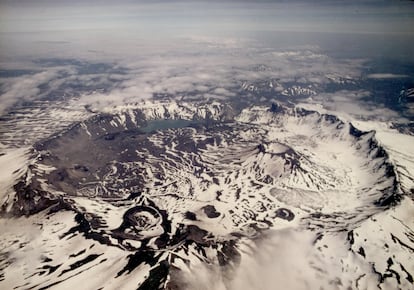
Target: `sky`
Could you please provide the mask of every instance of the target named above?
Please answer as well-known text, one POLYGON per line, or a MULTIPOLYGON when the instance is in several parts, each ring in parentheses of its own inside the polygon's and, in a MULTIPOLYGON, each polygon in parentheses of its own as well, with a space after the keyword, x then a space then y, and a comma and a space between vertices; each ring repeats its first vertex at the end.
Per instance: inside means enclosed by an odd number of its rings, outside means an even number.
POLYGON ((115 45, 130 45, 142 42, 157 43, 161 40, 191 36, 253 37, 260 32, 300 32, 304 33, 327 32, 338 34, 366 34, 401 35, 412 40, 414 33, 414 1, 322 1, 195 1, 130 1, 126 0, 116 1, 80 1, 22 0, 18 1, 0 0, 0 16, 1 58, 11 56, 19 52, 29 54, 27 50, 22 51, 21 44, 39 46, 43 49, 48 49, 53 43, 57 46, 67 43, 75 43, 77 49, 103 49, 124 51, 115 45))

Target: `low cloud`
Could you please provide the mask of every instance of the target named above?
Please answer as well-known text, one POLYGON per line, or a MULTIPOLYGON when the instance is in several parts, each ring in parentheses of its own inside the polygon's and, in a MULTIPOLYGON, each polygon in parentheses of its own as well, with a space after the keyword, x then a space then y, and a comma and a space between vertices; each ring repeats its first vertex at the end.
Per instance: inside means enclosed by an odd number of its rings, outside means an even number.
POLYGON ((368 288, 374 286, 378 283, 376 274, 369 270, 371 266, 358 257, 353 257, 349 251, 344 234, 333 234, 323 239, 323 251, 317 241, 316 233, 298 229, 286 229, 284 230, 267 232, 261 240, 255 242, 251 241, 241 242, 240 248, 242 255, 240 263, 235 265, 231 271, 224 270, 218 266, 199 265, 189 271, 184 271, 179 274, 179 278, 185 289, 205 290, 209 289, 218 290, 249 290, 253 289, 268 290, 280 289, 293 290, 322 289, 355 289, 360 270, 364 271, 364 283, 368 288))
POLYGON ((366 77, 370 79, 394 79, 403 78, 407 78, 410 76, 402 74, 383 73, 376 73, 374 74, 368 74, 366 77))
POLYGON ((317 47, 312 50, 308 45, 303 49, 276 51, 257 47, 232 50, 234 48, 219 50, 201 46, 199 40, 194 43, 192 38, 185 46, 187 50, 175 51, 160 55, 149 54, 146 58, 119 64, 129 71, 117 84, 116 88, 104 93, 88 94, 80 100, 94 106, 93 101, 98 101, 100 106, 122 104, 128 102, 134 102, 150 98, 154 95, 166 95, 173 98, 192 100, 197 98, 201 100, 212 99, 223 100, 236 97, 242 93, 241 87, 244 82, 252 83, 262 81, 276 80, 280 84, 295 82, 320 85, 330 82, 330 78, 333 74, 337 78, 358 78, 361 74, 362 61, 353 60, 346 63, 337 61, 321 53, 317 47))
POLYGON ((57 77, 58 71, 54 70, 50 70, 42 72, 31 75, 26 75, 14 78, 8 78, 0 80, 4 93, 0 95, 0 114, 4 113, 5 110, 17 102, 22 101, 33 99, 39 96, 41 91, 39 87, 43 84, 45 84, 49 82, 57 77))
POLYGON ((357 90, 353 91, 347 90, 343 90, 333 93, 321 93, 305 100, 304 103, 319 106, 326 111, 343 117, 348 120, 357 119, 364 120, 373 119, 379 121, 407 121, 397 111, 390 109, 380 103, 376 103, 370 91, 364 90, 357 90))
POLYGON ((16 63, 17 70, 8 67, 2 71, 4 76, 0 78, 0 115, 4 114, 15 105, 24 102, 30 102, 36 100, 62 100, 77 97, 83 94, 88 94, 113 90, 117 84, 127 79, 124 73, 117 68, 112 69, 109 65, 100 63, 82 62, 71 59, 40 59, 26 65, 27 70, 22 70, 25 68, 21 63, 16 63), (35 67, 37 71, 32 70, 35 67), (25 73, 18 73, 21 71, 25 73))
POLYGON ((318 271, 312 266, 312 255, 315 250, 312 244, 314 239, 314 235, 308 232, 299 232, 292 230, 282 230, 284 231, 274 232, 267 235, 264 240, 260 241, 254 250, 251 256, 247 256, 236 272, 236 276, 232 280, 229 289, 233 290, 240 289, 261 289, 265 290, 282 289, 296 289, 294 290, 318 289, 323 286, 327 282, 318 279, 318 271))

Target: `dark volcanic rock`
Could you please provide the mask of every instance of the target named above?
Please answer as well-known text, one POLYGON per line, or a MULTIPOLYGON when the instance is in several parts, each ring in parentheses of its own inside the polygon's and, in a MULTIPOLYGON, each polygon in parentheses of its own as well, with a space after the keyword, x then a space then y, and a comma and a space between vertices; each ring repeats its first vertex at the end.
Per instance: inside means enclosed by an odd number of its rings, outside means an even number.
POLYGON ((53 197, 47 192, 41 189, 33 183, 26 185, 24 181, 19 181, 14 187, 16 194, 15 199, 12 204, 12 208, 6 213, 7 203, 3 204, 1 210, 0 214, 8 216, 8 215, 21 216, 23 215, 28 216, 37 213, 46 209, 58 203, 58 199, 53 197))
POLYGON ((215 210, 217 209, 213 206, 211 205, 207 205, 202 208, 204 212, 207 216, 207 217, 212 218, 216 218, 220 216, 220 213, 215 210))
POLYGON ((280 208, 275 211, 276 217, 289 221, 291 221, 293 220, 295 216, 293 212, 288 209, 284 208, 280 208))

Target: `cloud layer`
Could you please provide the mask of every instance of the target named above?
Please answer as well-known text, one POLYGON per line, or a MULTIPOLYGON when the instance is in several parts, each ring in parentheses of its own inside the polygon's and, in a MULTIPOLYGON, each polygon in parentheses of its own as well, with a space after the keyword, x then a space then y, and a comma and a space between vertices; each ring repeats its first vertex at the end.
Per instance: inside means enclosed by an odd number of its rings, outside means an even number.
POLYGON ((409 75, 391 72, 364 73, 369 67, 369 59, 353 58, 335 58, 326 53, 321 47, 314 45, 297 45, 285 47, 270 47, 264 42, 259 42, 249 38, 227 38, 200 36, 187 36, 170 42, 168 47, 142 46, 136 55, 127 54, 124 58, 108 57, 102 56, 98 59, 78 58, 37 58, 31 61, 16 62, 16 68, 24 69, 23 75, 15 74, 16 70, 4 69, 1 79, 0 110, 4 113, 15 104, 35 100, 62 100, 76 97, 80 108, 87 105, 95 109, 137 102, 155 97, 182 100, 244 100, 244 102, 266 102, 279 101, 304 102, 323 105, 325 109, 343 112, 353 116, 396 118, 399 114, 386 107, 385 103, 375 98, 376 92, 362 86, 369 80, 379 81, 396 79, 411 80, 409 75))

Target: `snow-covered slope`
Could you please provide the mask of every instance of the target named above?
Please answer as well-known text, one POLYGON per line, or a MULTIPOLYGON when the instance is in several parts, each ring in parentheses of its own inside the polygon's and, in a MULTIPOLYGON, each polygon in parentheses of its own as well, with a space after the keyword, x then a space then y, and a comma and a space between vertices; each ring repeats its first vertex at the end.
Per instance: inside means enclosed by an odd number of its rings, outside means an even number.
MULTIPOLYGON (((140 104, 118 107, 95 115, 35 144, 30 155, 30 167, 22 163, 20 175, 8 176, 17 179, 3 200, 3 215, 12 217, 2 219, 2 238, 0 286, 41 289, 49 287, 60 289, 84 284, 88 289, 194 289, 194 277, 216 284, 205 289, 240 289, 248 267, 255 271, 265 253, 284 256, 274 248, 289 243, 298 248, 297 258, 304 261, 303 265, 291 264, 285 254, 280 265, 266 262, 267 267, 276 271, 285 264, 298 271, 307 270, 301 284, 286 280, 298 289, 309 285, 340 289, 387 289, 392 286, 407 290, 411 286, 414 263, 411 257, 414 242, 410 215, 412 200, 407 197, 407 185, 402 186, 395 162, 379 142, 374 131, 362 131, 332 115, 274 104, 270 107, 249 107, 238 113, 230 104, 212 103, 148 102, 140 104)), ((273 289, 270 277, 262 277, 267 284, 260 287, 260 280, 245 281, 250 289, 273 289)), ((7 160, 7 154, 0 158, 7 160)))

